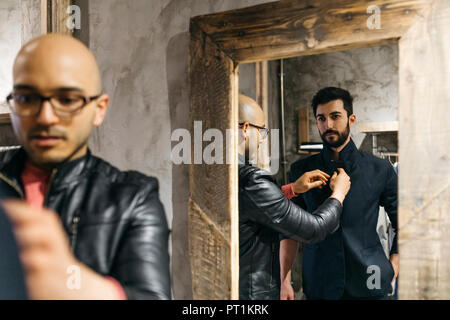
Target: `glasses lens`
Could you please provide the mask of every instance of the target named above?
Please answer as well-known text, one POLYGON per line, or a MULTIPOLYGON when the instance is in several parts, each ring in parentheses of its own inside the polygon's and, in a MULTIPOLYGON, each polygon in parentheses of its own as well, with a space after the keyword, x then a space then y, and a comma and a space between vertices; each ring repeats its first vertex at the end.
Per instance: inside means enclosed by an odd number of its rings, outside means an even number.
POLYGON ((29 93, 31 94, 13 94, 12 99, 8 100, 9 105, 13 110, 19 114, 24 115, 28 115, 33 113, 39 109, 41 99, 39 95, 29 93))
POLYGON ((65 95, 61 96, 56 96, 51 98, 50 101, 54 107, 61 110, 62 111, 73 111, 83 106, 84 101, 82 97, 78 96, 65 95))

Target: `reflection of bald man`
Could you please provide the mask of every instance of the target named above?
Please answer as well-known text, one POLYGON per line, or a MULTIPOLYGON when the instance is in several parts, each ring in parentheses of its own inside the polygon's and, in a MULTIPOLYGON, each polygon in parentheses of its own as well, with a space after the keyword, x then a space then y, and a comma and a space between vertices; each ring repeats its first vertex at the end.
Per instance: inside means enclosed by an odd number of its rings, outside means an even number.
MULTIPOLYGON (((261 139, 264 135, 264 115, 260 107, 255 101, 248 97, 239 95, 239 156, 240 160, 239 171, 239 227, 240 257, 240 299, 279 299, 280 291, 279 232, 301 241, 310 242, 321 241, 330 233, 337 229, 342 208, 341 204, 347 193, 350 185, 348 177, 345 173, 334 175, 329 182, 333 187, 333 194, 314 213, 310 214, 287 199, 268 172, 250 165, 248 160, 255 157, 261 139), (255 147, 251 148, 252 142, 255 147)), ((296 182, 296 187, 303 192, 326 183, 327 178, 319 172, 310 172, 296 182)), ((295 194, 292 190, 285 192, 295 194)))
POLYGON ((83 44, 74 38, 60 35, 45 35, 31 41, 21 49, 14 63, 14 89, 7 99, 12 112, 12 123, 22 148, 2 153, 0 164, 0 194, 13 194, 7 198, 21 198, 27 201, 9 200, 3 203, 14 227, 26 276, 27 288, 32 299, 166 299, 170 297, 169 257, 168 252, 168 229, 163 207, 159 201, 157 180, 134 171, 122 172, 89 152, 87 142, 93 128, 102 125, 110 99, 102 92, 99 70, 94 56, 83 44))

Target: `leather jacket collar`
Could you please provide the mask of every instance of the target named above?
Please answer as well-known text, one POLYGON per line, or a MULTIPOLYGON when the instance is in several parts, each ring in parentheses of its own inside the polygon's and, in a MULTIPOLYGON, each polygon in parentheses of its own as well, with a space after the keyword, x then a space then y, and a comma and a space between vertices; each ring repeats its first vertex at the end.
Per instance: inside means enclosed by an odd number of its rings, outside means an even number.
MULTIPOLYGON (((84 156, 68 162, 63 162, 52 170, 51 184, 59 185, 63 185, 80 179, 86 171, 85 169, 90 162, 91 156, 89 148, 84 156)), ((21 189, 22 193, 24 189, 21 176, 27 156, 25 151, 22 147, 18 149, 5 152, 2 163, 0 166, 0 174, 9 180, 21 189)))

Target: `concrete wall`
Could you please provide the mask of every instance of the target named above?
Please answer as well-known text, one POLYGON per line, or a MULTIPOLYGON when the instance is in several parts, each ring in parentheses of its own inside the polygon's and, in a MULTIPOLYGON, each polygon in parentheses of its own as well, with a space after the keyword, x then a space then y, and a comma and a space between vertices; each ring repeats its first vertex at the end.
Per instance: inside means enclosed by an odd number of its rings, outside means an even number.
POLYGON ((188 299, 192 297, 188 251, 187 217, 187 203, 189 188, 187 166, 172 166, 170 157, 171 151, 171 132, 178 128, 188 128, 189 92, 187 68, 189 34, 189 17, 270 2, 271 0, 116 0, 90 0, 89 5, 89 37, 89 45, 99 61, 105 92, 111 96, 111 104, 104 124, 93 134, 90 144, 92 151, 122 169, 134 169, 158 177, 160 184, 160 195, 172 226, 172 253, 174 298, 179 299, 188 299))
MULTIPOLYGON (((0 3, 0 101, 4 102, 4 98, 12 91, 12 68, 14 59, 23 44, 32 38, 40 34, 40 21, 41 17, 40 12, 40 0, 1 0, 0 3)), ((9 113, 9 108, 0 103, 0 113, 9 113)))
MULTIPOLYGON (((12 67, 14 59, 21 46, 21 12, 20 3, 16 0, 2 0, 0 3, 0 80, 0 99, 3 103, 5 97, 11 92, 12 86, 12 67)), ((0 113, 10 112, 6 105, 0 104, 0 113)))
MULTIPOLYGON (((357 117, 357 122, 397 121, 398 99, 398 49, 397 45, 384 46, 358 49, 332 53, 294 58, 285 60, 285 91, 286 137, 288 166, 301 157, 297 154, 298 138, 298 108, 308 107, 310 111, 310 141, 321 142, 317 129, 311 106, 311 101, 315 93, 323 87, 332 86, 342 87, 350 92, 354 98, 354 112, 357 117)), ((358 131, 357 127, 352 127, 351 135, 357 147, 363 146, 365 150, 370 150, 371 146, 365 134, 358 131)), ((392 151, 393 142, 386 141, 392 151)))
MULTIPOLYGON (((12 71, 14 60, 23 43, 40 34, 41 23, 40 0, 1 0, 0 3, 0 113, 10 113, 9 107, 4 102, 6 97, 11 91, 13 86, 12 71)), ((17 140, 13 132, 11 124, 0 124, 0 145, 5 146, 18 145, 17 140)))

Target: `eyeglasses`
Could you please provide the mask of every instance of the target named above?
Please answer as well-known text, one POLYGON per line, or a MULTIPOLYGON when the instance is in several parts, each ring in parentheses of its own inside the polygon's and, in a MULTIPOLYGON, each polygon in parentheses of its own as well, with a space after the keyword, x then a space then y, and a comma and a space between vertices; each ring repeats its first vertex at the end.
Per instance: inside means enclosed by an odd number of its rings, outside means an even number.
MULTIPOLYGON (((264 127, 259 126, 251 123, 249 123, 249 125, 258 129, 261 137, 261 140, 263 140, 267 138, 269 131, 269 129, 264 127)), ((240 126, 244 125, 244 123, 239 123, 239 127, 240 126)))
POLYGON ((24 94, 20 93, 12 93, 5 99, 12 112, 22 117, 30 117, 38 115, 40 112, 44 101, 49 101, 54 113, 59 117, 69 118, 80 111, 85 106, 92 101, 98 99, 102 94, 90 97, 85 97, 79 94, 67 93, 62 93, 46 97, 43 96, 36 93, 28 93, 24 94))

